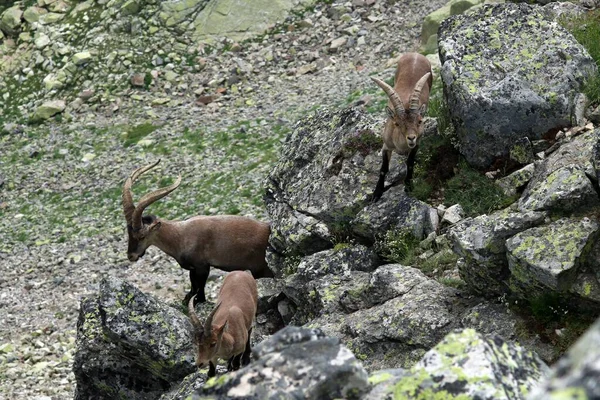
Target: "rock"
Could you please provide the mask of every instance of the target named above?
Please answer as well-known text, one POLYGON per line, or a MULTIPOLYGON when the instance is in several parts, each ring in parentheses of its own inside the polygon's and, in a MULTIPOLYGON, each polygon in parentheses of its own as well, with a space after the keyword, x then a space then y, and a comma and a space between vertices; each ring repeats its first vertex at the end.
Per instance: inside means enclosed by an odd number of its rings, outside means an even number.
POLYGON ((572 398, 584 398, 591 399, 600 398, 600 362, 600 326, 600 318, 587 331, 552 368, 547 378, 532 390, 527 400, 542 400, 561 397, 566 395, 572 398))
POLYGON ((585 208, 600 207, 600 199, 593 182, 589 178, 588 174, 594 170, 593 150, 600 132, 600 127, 593 132, 586 132, 576 137, 564 144, 541 163, 536 165, 533 177, 519 201, 519 209, 524 210, 559 210, 563 212, 571 212, 585 208))
POLYGON ((330 45, 329 50, 331 52, 335 52, 341 47, 345 45, 347 41, 347 37, 343 36, 333 40, 330 45))
POLYGON ((445 19, 452 15, 461 14, 468 9, 477 5, 482 4, 485 0, 451 0, 443 6, 429 14, 424 18, 421 30, 421 43, 426 44, 427 42, 429 48, 429 42, 432 36, 437 36, 437 32, 441 22, 445 19))
POLYGON ((192 399, 200 399, 209 397, 216 400, 241 398, 246 399, 263 399, 272 398, 293 399, 297 398, 308 399, 332 399, 336 398, 357 399, 369 388, 367 373, 361 364, 345 346, 341 345, 339 339, 325 336, 319 329, 308 329, 289 326, 281 330, 265 341, 254 347, 253 352, 255 359, 249 366, 206 383, 201 389, 197 390, 192 399))
POLYGON ((430 233, 436 230, 439 224, 439 218, 436 210, 425 203, 418 200, 408 195, 400 185, 389 189, 378 202, 369 204, 359 212, 351 223, 352 231, 359 237, 374 241, 381 235, 390 230, 401 230, 409 233, 418 239, 426 237, 430 233))
POLYGON ((563 218, 548 225, 532 228, 519 233, 507 240, 506 245, 507 253, 513 286, 521 288, 529 296, 533 296, 537 288, 547 293, 548 289, 557 293, 569 291, 577 275, 578 266, 583 262, 585 257, 584 248, 592 242, 599 232, 600 224, 587 218, 580 219, 572 218, 563 218))
POLYGON ((584 81, 596 73, 597 68, 585 49, 563 28, 537 7, 524 4, 507 4, 487 5, 467 14, 451 17, 443 21, 438 32, 442 73, 448 105, 460 144, 460 150, 470 164, 480 167, 488 167, 498 158, 506 158, 514 142, 526 136, 532 141, 539 139, 550 130, 570 125, 574 111, 573 106, 584 81))
POLYGON ((140 10, 141 8, 139 3, 138 0, 127 0, 121 7, 121 12, 124 16, 137 14, 140 10))
POLYGON ((515 196, 519 190, 523 190, 526 185, 532 178, 534 174, 535 168, 534 163, 529 164, 505 177, 499 179, 495 182, 503 189, 505 196, 515 196))
POLYGON ((98 294, 82 300, 78 322, 77 345, 73 368, 77 384, 75 399, 104 398, 150 399, 157 398, 173 384, 195 370, 192 342, 192 329, 187 317, 175 309, 162 304, 153 297, 146 295, 130 284, 113 278, 102 280, 98 294))
POLYGON ((50 38, 45 34, 42 33, 35 37, 34 43, 37 49, 42 49, 47 46, 50 42, 50 38))
POLYGON ((215 42, 219 38, 225 37, 238 42, 264 32, 272 24, 284 20, 294 5, 308 3, 306 0, 281 1, 257 0, 250 2, 238 2, 234 0, 211 0, 205 5, 201 2, 194 2, 187 0, 182 0, 163 6, 163 10, 169 10, 176 13, 172 16, 168 16, 165 22, 167 26, 175 26, 181 18, 182 12, 176 11, 183 8, 185 10, 197 8, 203 6, 202 10, 198 12, 192 23, 194 31, 193 36, 194 40, 207 43, 215 42), (181 6, 187 3, 191 5, 187 8, 181 6))
POLYGON ((445 211, 442 218, 442 223, 450 224, 454 224, 458 222, 463 219, 464 212, 460 204, 456 204, 452 206, 451 206, 445 210, 445 211))
POLYGON ((423 354, 433 346, 457 325, 458 320, 457 316, 464 311, 464 305, 454 289, 446 287, 432 279, 425 276, 417 269, 397 264, 381 265, 371 276, 361 276, 355 273, 360 278, 330 289, 324 300, 340 303, 344 312, 325 313, 312 321, 306 326, 321 328, 327 334, 342 338, 343 342, 361 359, 368 370, 387 368, 410 367, 421 358, 423 354))
POLYGON ((269 176, 267 184, 266 208, 272 222, 270 243, 278 253, 306 255, 332 247, 333 235, 343 236, 350 232, 350 223, 362 207, 375 186, 380 159, 377 153, 381 146, 381 140, 374 132, 374 121, 370 116, 356 108, 350 108, 337 112, 324 109, 299 121, 282 146, 281 157, 269 176), (313 179, 318 176, 323 179, 313 179))
POLYGON ((40 19, 40 15, 46 14, 47 10, 39 7, 33 6, 34 7, 29 7, 24 11, 23 15, 23 19, 29 23, 31 24, 38 21, 40 19))
POLYGON ((497 296, 506 292, 507 286, 506 280, 509 274, 505 243, 507 239, 522 231, 542 224, 547 214, 543 212, 535 212, 519 213, 509 209, 505 209, 489 215, 483 215, 472 219, 470 218, 449 229, 448 237, 452 243, 453 250, 464 259, 459 265, 460 276, 469 286, 473 290, 485 296, 497 296))
POLYGON ((75 65, 80 66, 88 63, 91 61, 92 57, 91 53, 87 51, 83 52, 80 52, 73 55, 72 60, 72 61, 75 65))
POLYGON ((600 106, 598 106, 588 115, 588 119, 593 123, 598 125, 599 123, 600 125, 600 106))
POLYGON ((9 35, 18 33, 19 32, 22 21, 23 12, 18 5, 9 8, 4 11, 0 17, 0 29, 4 32, 9 35))
POLYGON ((53 24, 62 20, 65 16, 65 14, 61 13, 50 12, 50 13, 40 15, 39 22, 40 24, 45 25, 53 24))
POLYGON ((409 372, 409 376, 402 377, 390 390, 389 394, 381 399, 404 398, 435 398, 439 395, 451 398, 488 399, 525 399, 527 393, 548 373, 548 368, 538 356, 520 346, 497 337, 486 337, 470 329, 450 333, 423 357, 409 372))
POLYGON ((48 101, 44 103, 35 110, 34 115, 34 119, 45 120, 50 118, 55 115, 64 111, 66 105, 64 100, 51 100, 53 101, 48 101))
POLYGON ((145 87, 145 74, 140 73, 136 73, 131 76, 130 81, 131 85, 135 87, 145 87))

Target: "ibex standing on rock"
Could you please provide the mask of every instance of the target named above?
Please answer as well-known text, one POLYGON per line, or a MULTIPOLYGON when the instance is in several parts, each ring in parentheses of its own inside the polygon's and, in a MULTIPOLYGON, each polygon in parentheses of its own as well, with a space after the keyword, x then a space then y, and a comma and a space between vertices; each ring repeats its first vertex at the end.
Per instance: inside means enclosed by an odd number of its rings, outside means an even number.
POLYGON ((183 301, 185 305, 193 296, 197 302, 206 302, 204 288, 209 274, 210 266, 226 271, 241 270, 249 270, 255 278, 274 277, 272 271, 268 268, 265 257, 270 229, 268 224, 246 217, 229 215, 213 216, 196 216, 183 221, 170 221, 154 216, 142 216, 145 208, 175 190, 181 182, 180 176, 174 184, 144 195, 136 207, 133 202, 131 188, 134 182, 144 173, 157 165, 160 160, 154 163, 137 169, 126 180, 123 188, 122 201, 128 232, 128 257, 130 261, 135 261, 144 254, 149 246, 154 245, 176 260, 183 269, 188 269, 192 288, 183 301))
POLYGON ((197 349, 196 366, 202 367, 209 363, 208 377, 216 376, 216 364, 219 358, 228 360, 228 371, 239 369, 240 365, 244 366, 249 363, 251 351, 250 337, 252 330, 252 325, 257 309, 258 294, 256 280, 247 271, 235 271, 226 275, 219 293, 216 305, 203 325, 194 311, 193 298, 188 303, 189 316, 194 328, 194 338, 197 349))
POLYGON ((407 171, 404 182, 407 189, 411 190, 411 181, 413 173, 415 157, 418 146, 419 139, 423 131, 422 119, 427 107, 430 89, 432 84, 432 77, 431 64, 425 56, 417 53, 406 53, 399 58, 395 78, 395 83, 393 88, 378 78, 372 78, 385 92, 390 97, 386 109, 388 117, 382 134, 383 142, 382 155, 383 159, 378 182, 372 197, 375 202, 381 197, 384 191, 385 177, 388 171, 392 150, 401 155, 408 156, 406 163, 407 171))

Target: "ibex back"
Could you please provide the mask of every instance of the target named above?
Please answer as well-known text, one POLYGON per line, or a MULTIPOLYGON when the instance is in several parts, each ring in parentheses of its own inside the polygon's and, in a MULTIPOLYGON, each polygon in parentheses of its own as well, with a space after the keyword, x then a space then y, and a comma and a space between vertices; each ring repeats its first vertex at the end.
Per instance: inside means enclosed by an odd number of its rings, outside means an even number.
POLYGON ((407 156, 407 173, 404 181, 406 188, 410 191, 416 152, 418 147, 419 139, 423 131, 422 119, 426 111, 432 80, 431 64, 425 56, 417 53, 406 53, 399 58, 395 78, 395 83, 393 88, 378 78, 372 78, 385 92, 390 97, 386 109, 388 117, 383 130, 382 164, 379 179, 373 195, 373 201, 377 201, 382 195, 384 191, 385 177, 389 169, 389 162, 393 150, 402 155, 407 156))

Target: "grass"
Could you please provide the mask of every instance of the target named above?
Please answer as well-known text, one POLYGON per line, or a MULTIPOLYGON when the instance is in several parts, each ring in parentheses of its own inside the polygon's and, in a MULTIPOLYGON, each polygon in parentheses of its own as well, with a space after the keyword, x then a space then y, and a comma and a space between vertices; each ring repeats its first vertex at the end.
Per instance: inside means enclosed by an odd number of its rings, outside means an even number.
MULTIPOLYGON (((595 10, 586 13, 582 16, 574 18, 561 19, 561 23, 566 29, 570 31, 579 43, 584 46, 600 70, 600 10, 595 10)), ((600 104, 600 71, 595 76, 589 79, 586 83, 584 88, 584 92, 592 104, 596 105, 600 104)))
POLYGON ((516 197, 509 197, 505 195, 500 187, 493 181, 478 171, 469 166, 464 160, 461 160, 456 175, 447 181, 445 192, 444 205, 449 206, 459 203, 467 216, 473 216, 490 213, 492 211, 506 207, 515 201, 516 197))
POLYGON ((164 159, 157 168, 141 177, 133 188, 135 202, 150 191, 172 183, 184 166, 194 165, 193 172, 183 173, 181 186, 171 194, 148 207, 147 212, 169 219, 181 219, 200 214, 244 214, 264 218, 264 181, 277 159, 280 143, 289 131, 286 126, 260 121, 244 121, 215 132, 192 128, 177 130, 161 129, 148 123, 127 126, 91 127, 75 131, 63 126, 49 130, 46 125, 30 126, 21 134, 0 136, 0 147, 8 150, 0 153, 0 174, 5 180, 0 197, 15 198, 24 200, 0 206, 0 218, 0 227, 6 234, 7 240, 0 245, 0 251, 11 252, 14 245, 21 243, 31 246, 51 242, 65 242, 74 238, 101 234, 122 235, 125 229, 121 208, 121 193, 124 176, 141 164, 140 153, 145 154, 144 160, 164 159), (115 153, 123 154, 120 159, 129 160, 131 170, 125 171, 113 162, 115 153), (136 143, 152 131, 155 144, 141 149, 136 143), (34 138, 45 145, 32 157, 31 143, 34 138), (97 158, 87 163, 81 160, 86 153, 93 153, 97 158), (18 224, 10 224, 16 214, 21 214, 18 224), (31 179, 39 180, 32 184, 31 179))

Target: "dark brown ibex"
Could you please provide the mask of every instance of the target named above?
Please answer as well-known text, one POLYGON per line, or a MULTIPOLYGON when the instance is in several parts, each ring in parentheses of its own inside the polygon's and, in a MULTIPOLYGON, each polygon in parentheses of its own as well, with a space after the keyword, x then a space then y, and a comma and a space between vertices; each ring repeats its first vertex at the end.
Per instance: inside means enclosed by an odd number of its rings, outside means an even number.
POLYGON ((203 325, 194 311, 193 298, 188 303, 189 316, 194 328, 194 338, 197 350, 196 359, 196 365, 200 368, 209 363, 208 377, 216 376, 216 364, 219 358, 228 360, 228 371, 239 369, 240 365, 245 366, 250 362, 251 347, 250 340, 252 325, 257 309, 258 294, 256 281, 248 271, 232 271, 225 277, 217 299, 217 304, 203 325))
POLYGON ((171 185, 157 190, 143 196, 136 207, 133 202, 131 188, 134 182, 144 173, 157 165, 160 160, 154 163, 137 169, 126 179, 123 189, 122 201, 125 218, 127 222, 128 240, 128 260, 135 261, 143 255, 149 246, 154 245, 176 260, 183 269, 188 269, 192 288, 183 301, 185 305, 195 295, 196 302, 206 302, 204 289, 209 273, 210 266, 226 271, 241 270, 249 270, 255 278, 273 277, 272 271, 268 268, 265 257, 270 231, 269 224, 246 217, 229 215, 211 216, 197 216, 181 221, 170 221, 154 216, 142 216, 145 208, 175 190, 181 182, 181 176, 171 185))
POLYGON ((417 53, 406 53, 399 58, 395 78, 395 83, 393 88, 383 81, 377 78, 372 78, 385 92, 390 97, 386 109, 388 117, 382 133, 383 142, 382 155, 383 159, 378 182, 372 197, 373 201, 377 201, 382 195, 384 191, 385 177, 388 171, 392 150, 403 156, 408 156, 406 163, 407 171, 404 183, 409 191, 412 187, 411 183, 414 167, 414 163, 420 137, 423 131, 422 119, 426 110, 432 81, 431 64, 425 56, 417 53))

